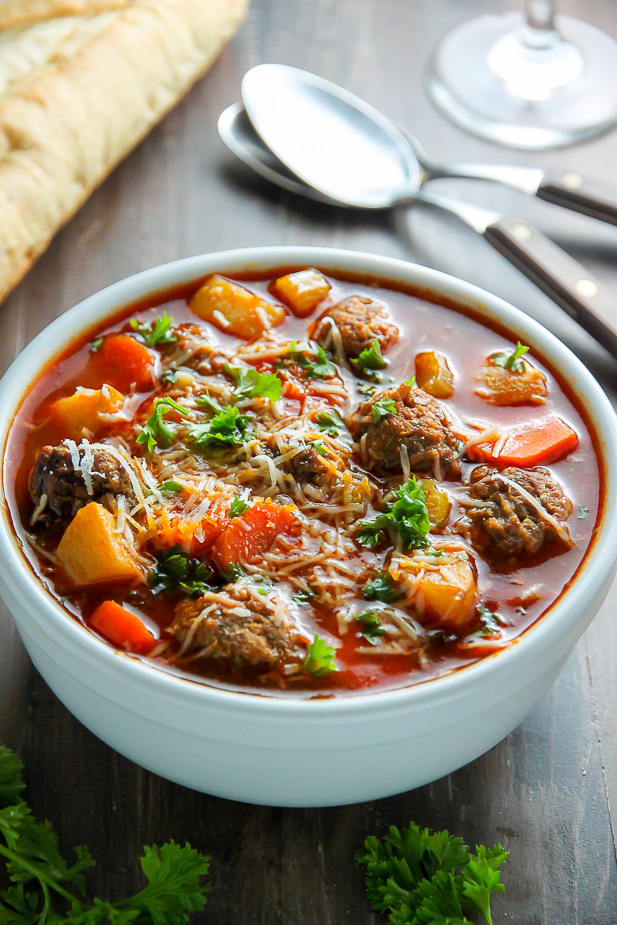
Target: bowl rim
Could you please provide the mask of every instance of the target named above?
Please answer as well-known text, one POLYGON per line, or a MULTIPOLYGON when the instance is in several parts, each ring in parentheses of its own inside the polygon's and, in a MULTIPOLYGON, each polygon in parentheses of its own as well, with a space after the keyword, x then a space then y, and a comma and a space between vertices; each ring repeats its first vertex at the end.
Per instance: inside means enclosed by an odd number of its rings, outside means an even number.
POLYGON ((0 480, 0 558, 16 566, 0 572, 0 589, 7 588, 22 604, 42 634, 65 651, 70 648, 91 660, 97 668, 153 693, 179 698, 187 703, 281 718, 301 715, 358 717, 462 696, 484 681, 491 681, 499 672, 516 671, 524 659, 560 642, 567 630, 577 638, 587 626, 582 616, 599 588, 606 583, 617 561, 617 506, 605 502, 597 534, 571 585, 543 616, 506 648, 458 670, 407 687, 322 698, 306 699, 231 690, 170 673, 115 649, 71 618, 32 571, 13 528, 5 491, 5 449, 14 416, 29 386, 49 363, 81 333, 139 299, 214 272, 249 272, 296 265, 314 265, 330 272, 366 273, 396 284, 409 284, 430 289, 478 312, 493 317, 530 343, 571 385, 582 402, 599 438, 607 499, 611 498, 617 473, 617 414, 600 385, 570 349, 536 320, 494 294, 454 276, 409 261, 352 250, 304 245, 274 245, 213 252, 170 262, 136 273, 91 295, 52 321, 22 350, 0 380, 0 444, 2 448, 2 476, 0 480))

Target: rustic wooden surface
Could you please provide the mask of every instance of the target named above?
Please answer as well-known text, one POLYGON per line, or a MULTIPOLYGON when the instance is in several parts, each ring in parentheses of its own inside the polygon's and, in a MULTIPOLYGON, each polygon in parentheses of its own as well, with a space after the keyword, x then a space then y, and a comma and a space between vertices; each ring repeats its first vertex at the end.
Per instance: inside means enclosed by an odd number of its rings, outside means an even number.
MULTIPOLYGON (((282 810, 237 804, 195 793, 147 773, 113 752, 82 727, 55 698, 31 666, 4 606, 0 610, 0 740, 17 749, 26 762, 31 796, 37 814, 53 819, 66 846, 85 841, 100 861, 93 886, 105 896, 132 890, 138 885, 137 857, 143 843, 185 839, 213 856, 211 899, 203 921, 216 925, 361 925, 383 920, 370 911, 351 857, 365 835, 412 820, 460 833, 470 844, 500 841, 512 851, 505 876, 508 892, 496 902, 495 921, 528 925, 613 925, 617 920, 617 870, 612 810, 617 804, 617 635, 612 594, 556 685, 521 727, 484 757, 449 777, 414 792, 369 804, 321 810, 282 810)), ((399 214, 363 215, 300 201, 248 175, 219 142, 215 128, 218 113, 238 96, 241 76, 248 67, 267 60, 296 64, 343 84, 413 130, 434 157, 570 167, 593 175, 611 176, 617 156, 617 133, 586 145, 546 155, 509 152, 468 137, 437 116, 422 91, 421 78, 430 47, 449 27, 475 14, 517 5, 496 0, 431 0, 254 0, 249 20, 208 76, 112 176, 68 226, 1 310, 0 369, 50 320, 97 289, 141 269, 182 256, 231 247, 273 243, 313 243, 361 249, 411 259, 459 275, 505 297, 547 325, 575 350, 617 400, 617 363, 481 240, 448 218, 421 208, 399 214)), ((617 230, 489 186, 450 182, 442 185, 456 195, 526 215, 617 288, 617 230)), ((615 0, 562 0, 563 12, 583 17, 617 35, 615 0)))

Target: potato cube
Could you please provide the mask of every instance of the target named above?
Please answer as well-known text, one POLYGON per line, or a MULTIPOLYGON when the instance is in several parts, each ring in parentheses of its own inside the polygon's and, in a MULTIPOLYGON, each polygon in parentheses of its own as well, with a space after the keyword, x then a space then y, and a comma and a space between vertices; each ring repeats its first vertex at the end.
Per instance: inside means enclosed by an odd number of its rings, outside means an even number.
POLYGON ((69 439, 80 440, 84 429, 94 434, 106 423, 104 415, 117 415, 121 408, 125 399, 124 395, 110 385, 105 385, 100 389, 96 390, 78 387, 73 395, 58 399, 50 405, 50 412, 52 419, 63 435, 69 439))
POLYGON ((438 529, 444 526, 448 519, 451 506, 447 493, 438 489, 435 483, 432 479, 418 479, 426 495, 426 504, 428 511, 431 526, 438 529))
POLYGON ((114 516, 102 505, 93 502, 79 510, 66 529, 57 549, 57 555, 61 565, 75 586, 82 587, 103 583, 124 582, 132 582, 143 578, 143 572, 134 554, 121 534, 116 533, 114 516))
POLYGON ((448 365, 447 360, 442 354, 435 351, 424 351, 417 354, 415 360, 416 382, 419 387, 433 396, 442 399, 451 397, 453 393, 453 374, 448 365))
POLYGON ((281 277, 276 280, 273 288, 275 292, 289 307, 295 316, 303 318, 309 316, 317 306, 327 295, 331 288, 324 276, 317 269, 310 268, 281 277))
POLYGON ((189 309, 203 319, 213 324, 223 331, 248 340, 254 339, 262 335, 265 330, 282 322, 286 313, 282 306, 262 299, 239 284, 214 274, 206 282, 195 294, 189 302, 189 309))
POLYGON ((482 377, 483 385, 476 390, 476 394, 480 395, 490 404, 501 406, 521 404, 539 404, 543 403, 547 394, 546 380, 544 375, 526 362, 524 371, 515 371, 497 365, 489 364, 484 368, 482 377))
POLYGON ((441 547, 437 556, 420 553, 398 561, 395 576, 409 604, 416 608, 418 619, 430 625, 436 624, 444 628, 456 631, 469 622, 474 616, 477 596, 476 580, 469 556, 463 549, 441 547))

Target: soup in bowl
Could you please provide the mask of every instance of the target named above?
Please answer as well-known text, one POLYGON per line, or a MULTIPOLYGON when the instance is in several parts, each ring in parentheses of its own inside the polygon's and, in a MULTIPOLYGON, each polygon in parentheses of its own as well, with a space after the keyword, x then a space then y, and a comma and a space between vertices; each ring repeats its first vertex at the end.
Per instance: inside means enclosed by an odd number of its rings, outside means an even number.
POLYGON ((349 802, 392 793, 433 779, 481 753, 513 728, 554 680, 574 643, 602 602, 614 567, 614 517, 604 510, 614 459, 615 417, 603 393, 577 360, 545 330, 497 298, 433 271, 388 259, 313 248, 268 248, 201 257, 145 272, 82 303, 40 335, 49 354, 33 368, 35 341, 6 375, 2 386, 13 393, 5 422, 4 489, 7 508, 0 538, 19 566, 0 581, 33 659, 68 706, 103 738, 142 764, 189 785, 234 798, 294 805, 349 802))

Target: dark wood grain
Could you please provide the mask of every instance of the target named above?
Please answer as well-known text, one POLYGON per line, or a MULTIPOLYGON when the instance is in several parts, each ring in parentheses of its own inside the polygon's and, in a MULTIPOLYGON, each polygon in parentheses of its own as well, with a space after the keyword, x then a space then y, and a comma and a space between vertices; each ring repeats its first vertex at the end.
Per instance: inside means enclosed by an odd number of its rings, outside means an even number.
MULTIPOLYGON (((513 851, 506 872, 507 893, 496 902, 495 922, 510 921, 527 925, 613 925, 617 919, 616 822, 610 811, 617 806, 617 628, 614 591, 558 682, 523 725, 489 753, 453 775, 421 789, 370 804, 320 810, 286 810, 242 805, 198 794, 147 773, 104 746, 67 712, 32 668, 5 607, 0 607, 0 739, 18 750, 26 762, 32 802, 38 814, 54 819, 66 847, 85 841, 99 861, 92 886, 105 896, 134 890, 140 881, 137 860, 142 845, 173 837, 213 854, 211 900, 202 921, 215 925, 368 925, 382 920, 369 909, 352 857, 365 835, 413 820, 459 833, 471 844, 501 842, 513 851)), ((254 0, 247 24, 210 73, 88 202, 1 309, 0 369, 49 321, 94 290, 146 267, 198 252, 265 243, 310 243, 341 246, 408 258, 464 277, 519 305, 561 337, 593 370, 613 399, 617 399, 617 362, 476 235, 452 219, 423 207, 368 216, 304 201, 271 188, 236 164, 216 137, 216 118, 223 107, 238 98, 241 75, 250 66, 268 60, 296 64, 343 84, 416 133, 432 157, 576 168, 587 176, 610 176, 617 156, 617 134, 565 151, 542 155, 503 151, 457 131, 434 112, 420 88, 429 49, 444 31, 472 15, 512 6, 506 2, 434 0, 430 3, 391 0, 254 0)), ((617 230, 507 191, 459 182, 442 182, 443 191, 528 218, 590 268, 617 293, 617 230)), ((563 10, 617 33, 614 0, 563 0, 563 10)))

